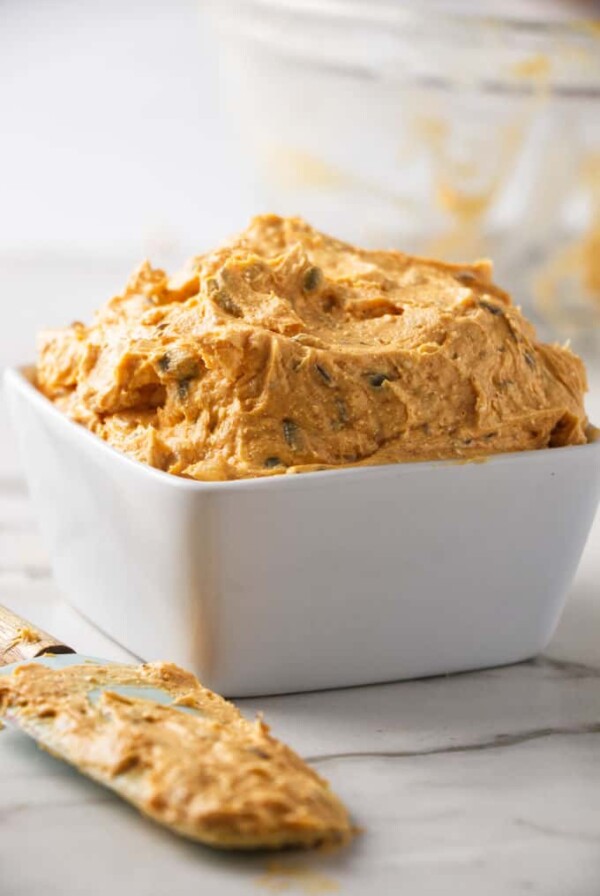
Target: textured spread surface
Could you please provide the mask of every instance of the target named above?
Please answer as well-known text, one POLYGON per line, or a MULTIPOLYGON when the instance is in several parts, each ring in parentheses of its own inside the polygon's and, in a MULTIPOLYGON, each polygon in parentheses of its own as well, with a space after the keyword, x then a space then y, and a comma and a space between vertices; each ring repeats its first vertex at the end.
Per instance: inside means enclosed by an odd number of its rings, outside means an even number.
POLYGON ((488 262, 460 266, 411 257, 395 251, 365 251, 323 235, 301 220, 262 216, 222 248, 193 259, 183 273, 174 279, 144 263, 130 280, 124 292, 102 307, 90 327, 81 323, 41 334, 37 372, 39 388, 70 416, 131 456, 165 471, 197 479, 230 479, 350 465, 458 457, 585 443, 587 422, 583 404, 586 381, 583 363, 566 348, 538 343, 532 327, 505 293, 493 284, 488 262))
POLYGON ((201 686, 193 675, 172 664, 158 663, 139 666, 82 664, 56 670, 33 663, 18 667, 12 674, 0 678, 0 716, 17 723, 49 750, 110 787, 155 820, 192 839, 223 848, 277 848, 287 846, 308 846, 344 842, 353 833, 346 811, 325 782, 290 749, 272 737, 263 721, 247 722, 234 705, 201 686), (154 700, 117 692, 123 686, 159 688, 172 700, 164 706, 154 700))

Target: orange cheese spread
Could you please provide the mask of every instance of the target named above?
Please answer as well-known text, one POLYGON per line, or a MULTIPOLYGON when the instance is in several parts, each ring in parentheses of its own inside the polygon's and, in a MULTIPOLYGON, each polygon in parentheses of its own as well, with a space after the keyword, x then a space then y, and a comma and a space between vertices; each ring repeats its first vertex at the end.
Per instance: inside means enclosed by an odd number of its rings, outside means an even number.
POLYGON ((344 844, 355 833, 346 810, 324 781, 289 748, 272 737, 264 721, 247 721, 235 706, 202 686, 193 675, 171 663, 153 663, 140 666, 85 664, 53 669, 34 663, 19 666, 9 675, 0 677, 0 717, 17 724, 45 748, 118 793, 149 817, 185 836, 219 848, 251 849, 344 844), (156 701, 149 689, 157 689, 168 699, 165 705, 156 701))
POLYGON ((408 256, 398 251, 366 251, 322 234, 298 218, 256 217, 247 229, 216 250, 192 259, 182 274, 173 278, 144 262, 121 293, 99 310, 90 326, 81 323, 41 334, 37 370, 38 387, 70 416, 128 455, 172 474, 203 480, 225 480, 354 465, 474 456, 585 443, 587 421, 583 403, 586 381, 583 362, 566 347, 539 343, 534 330, 505 292, 492 282, 489 262, 459 265, 408 256))

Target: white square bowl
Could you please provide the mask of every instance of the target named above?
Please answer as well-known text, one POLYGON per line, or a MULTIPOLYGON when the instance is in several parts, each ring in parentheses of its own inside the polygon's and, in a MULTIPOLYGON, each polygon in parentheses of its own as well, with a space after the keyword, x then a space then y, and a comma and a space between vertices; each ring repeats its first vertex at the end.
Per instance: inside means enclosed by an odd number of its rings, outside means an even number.
POLYGON ((59 587, 69 602, 114 639, 145 660, 170 659, 192 669, 206 685, 228 695, 243 696, 335 687, 439 674, 509 663, 529 658, 545 647, 555 628, 594 517, 600 493, 600 443, 490 457, 484 462, 420 462, 217 483, 192 482, 161 472, 130 459, 68 419, 32 386, 27 371, 9 370, 5 380, 21 446, 21 456, 59 587))

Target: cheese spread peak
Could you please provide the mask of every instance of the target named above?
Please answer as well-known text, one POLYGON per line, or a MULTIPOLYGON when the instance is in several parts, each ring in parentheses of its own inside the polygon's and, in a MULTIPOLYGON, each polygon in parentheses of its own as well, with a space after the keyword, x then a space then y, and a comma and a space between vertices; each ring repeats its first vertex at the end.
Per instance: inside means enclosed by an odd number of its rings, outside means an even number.
POLYGON ((255 218, 247 229, 216 250, 195 257, 181 274, 173 278, 144 262, 122 292, 99 310, 89 327, 81 323, 41 334, 37 375, 39 388, 66 413, 130 456, 170 473, 201 480, 224 480, 355 465, 476 456, 586 442, 587 420, 582 402, 587 382, 582 361, 566 348, 538 342, 533 328, 506 294, 492 282, 489 262, 459 265, 412 257, 397 251, 363 250, 322 234, 300 219, 267 215, 255 218))

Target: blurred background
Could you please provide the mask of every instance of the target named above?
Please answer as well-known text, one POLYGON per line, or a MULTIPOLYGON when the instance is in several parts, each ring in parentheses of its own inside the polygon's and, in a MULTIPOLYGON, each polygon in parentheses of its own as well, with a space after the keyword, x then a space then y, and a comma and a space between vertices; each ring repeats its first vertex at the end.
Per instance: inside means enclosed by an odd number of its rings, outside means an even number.
MULTIPOLYGON (((241 227, 260 210, 302 215, 321 228, 348 239, 458 260, 492 256, 500 283, 510 289, 547 338, 571 339, 596 374, 600 341, 600 4, 594 0, 446 0, 52 0, 0 0, 0 366, 32 360, 36 330, 88 318, 94 308, 120 289, 131 269, 144 257, 171 270, 241 227)), ((9 434, 0 441, 0 475, 12 475, 18 461, 9 434)))
MULTIPOLYGON (((244 197, 232 146, 220 127, 217 54, 198 0, 0 0, 0 362, 0 366, 33 360, 35 334, 43 326, 58 326, 90 316, 94 308, 120 289, 133 267, 144 257, 173 269, 194 253, 242 225, 250 213, 251 201, 244 197)), ((1 396, 0 421, 5 436, 0 441, 0 474, 9 475, 18 465, 1 396)))

